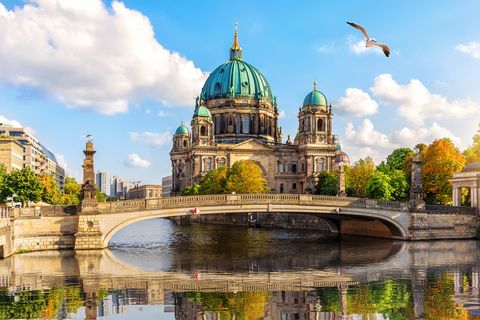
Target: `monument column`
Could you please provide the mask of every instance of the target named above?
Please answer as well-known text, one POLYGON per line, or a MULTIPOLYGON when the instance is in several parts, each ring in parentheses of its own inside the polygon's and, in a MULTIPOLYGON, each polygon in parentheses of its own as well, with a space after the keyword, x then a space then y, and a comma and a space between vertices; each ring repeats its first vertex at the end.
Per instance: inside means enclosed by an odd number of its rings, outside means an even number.
POLYGON ((337 196, 341 196, 344 197, 346 196, 345 177, 345 172, 344 167, 342 162, 341 161, 339 165, 338 176, 338 187, 337 196))
POLYGON ((100 249, 104 247, 102 243, 102 234, 100 230, 99 219, 100 214, 96 197, 97 190, 95 185, 94 162, 94 156, 95 152, 93 144, 93 138, 91 135, 87 135, 86 147, 84 151, 85 157, 83 165, 83 180, 81 196, 81 203, 79 207, 77 230, 75 234, 75 250, 90 249, 100 249))
POLYGON ((412 165, 411 187, 410 200, 410 210, 418 210, 425 209, 425 202, 423 198, 422 176, 421 171, 422 162, 418 148, 415 148, 415 154, 413 158, 412 165))

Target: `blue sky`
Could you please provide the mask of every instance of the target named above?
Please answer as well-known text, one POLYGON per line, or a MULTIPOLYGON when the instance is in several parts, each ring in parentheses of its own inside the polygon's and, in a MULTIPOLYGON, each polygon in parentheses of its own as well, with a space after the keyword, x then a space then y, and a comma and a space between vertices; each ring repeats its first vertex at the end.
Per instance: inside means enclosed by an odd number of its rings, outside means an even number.
POLYGON ((132 180, 140 180, 144 183, 157 183, 170 172, 169 152, 171 145, 170 137, 181 121, 190 122, 194 100, 209 72, 228 59, 228 50, 231 46, 234 22, 238 20, 240 44, 244 50, 243 59, 260 69, 269 81, 282 113, 280 122, 286 139, 287 134, 294 135, 297 127, 297 111, 315 79, 334 107, 334 132, 341 138, 342 147, 354 161, 369 154, 378 162, 398 146, 412 146, 418 142, 429 143, 437 137, 450 136, 462 150, 468 146, 480 120, 480 23, 477 16, 480 6, 479 1, 404 1, 395 3, 375 1, 305 1, 301 2, 257 1, 228 2, 210 1, 137 1, 112 2, 60 0, 8 1, 0 0, 0 80, 0 118, 17 121, 33 130, 35 135, 66 162, 70 174, 78 177, 81 170, 83 138, 87 133, 93 134, 97 151, 95 168, 132 180), (390 45, 392 54, 388 59, 374 49, 362 50, 360 33, 347 25, 345 21, 354 21, 365 26, 373 37, 390 45))

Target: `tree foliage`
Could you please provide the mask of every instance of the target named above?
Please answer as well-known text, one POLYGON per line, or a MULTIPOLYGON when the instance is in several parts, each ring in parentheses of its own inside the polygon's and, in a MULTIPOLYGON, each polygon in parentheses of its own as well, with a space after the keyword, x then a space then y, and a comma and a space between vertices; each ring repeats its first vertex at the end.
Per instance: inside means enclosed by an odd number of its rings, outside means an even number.
POLYGON ((43 188, 34 172, 28 167, 18 170, 14 170, 8 174, 4 175, 0 187, 0 200, 5 203, 6 198, 14 194, 18 195, 15 200, 21 202, 23 206, 28 205, 29 201, 37 202, 41 200, 41 197, 43 188))
POLYGON ((235 162, 231 168, 227 168, 223 167, 212 170, 207 173, 202 180, 199 185, 195 184, 184 189, 182 195, 213 194, 231 193, 233 192, 241 194, 250 193, 265 193, 269 192, 267 182, 260 167, 255 162, 248 160, 235 162))
POLYGON ((395 190, 390 184, 391 180, 390 176, 380 171, 375 171, 370 178, 367 183, 366 188, 366 193, 367 197, 375 199, 388 200, 394 200, 393 194, 395 190))
POLYGON ((367 183, 372 176, 376 169, 375 164, 372 158, 368 157, 364 159, 361 159, 353 164, 353 166, 345 168, 346 186, 346 191, 349 196, 362 197, 366 197, 366 187, 367 183))
POLYGON ((338 191, 338 173, 334 172, 329 172, 323 171, 318 175, 319 179, 316 186, 316 192, 317 194, 326 195, 336 195, 338 191))
POLYGON ((390 185, 392 186, 393 190, 392 197, 393 195, 393 200, 400 201, 404 201, 408 199, 409 197, 409 190, 410 186, 405 175, 404 171, 400 170, 391 170, 388 174, 390 178, 390 185))
POLYGON ((81 191, 81 185, 77 182, 75 178, 71 177, 66 177, 64 187, 64 193, 62 196, 64 205, 77 205, 80 203, 81 191))
POLYGON ((242 194, 251 193, 266 193, 270 191, 261 169, 255 162, 248 160, 235 162, 232 167, 227 170, 225 179, 225 193, 231 193, 233 192, 242 194))
POLYGON ((55 205, 59 205, 63 204, 62 192, 59 187, 56 183, 52 175, 44 174, 38 177, 38 178, 42 188, 41 200, 44 202, 55 205))
POLYGON ((452 200, 452 188, 449 180, 453 175, 453 173, 460 171, 465 164, 465 158, 455 146, 451 140, 446 138, 436 140, 421 152, 423 162, 422 171, 422 181, 425 194, 425 200, 427 203, 442 204, 449 204, 452 200))
POLYGON ((106 202, 107 200, 107 195, 103 193, 98 189, 96 191, 96 198, 98 202, 106 202))
POLYGON ((392 170, 403 170, 404 168, 405 162, 408 158, 413 156, 414 153, 412 149, 404 147, 402 148, 398 148, 393 151, 387 158, 386 163, 390 168, 392 170))
POLYGON ((463 152, 463 154, 466 160, 466 164, 468 164, 474 162, 480 161, 480 129, 475 136, 474 134, 472 145, 463 152))

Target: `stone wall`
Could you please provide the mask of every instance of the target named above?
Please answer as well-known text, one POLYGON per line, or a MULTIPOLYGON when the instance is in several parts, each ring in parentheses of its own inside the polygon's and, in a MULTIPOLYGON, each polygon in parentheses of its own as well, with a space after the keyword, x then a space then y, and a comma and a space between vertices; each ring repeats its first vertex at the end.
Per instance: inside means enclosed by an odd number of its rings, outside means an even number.
POLYGON ((426 213, 413 212, 415 213, 411 213, 411 224, 409 228, 409 238, 412 240, 424 240, 447 239, 473 239, 477 237, 477 228, 478 224, 476 215, 470 214, 426 213))
POLYGON ((78 216, 44 217, 36 217, 17 219, 14 220, 12 226, 13 238, 13 252, 26 251, 48 250, 55 249, 73 249, 75 241, 74 236, 77 230, 78 216))

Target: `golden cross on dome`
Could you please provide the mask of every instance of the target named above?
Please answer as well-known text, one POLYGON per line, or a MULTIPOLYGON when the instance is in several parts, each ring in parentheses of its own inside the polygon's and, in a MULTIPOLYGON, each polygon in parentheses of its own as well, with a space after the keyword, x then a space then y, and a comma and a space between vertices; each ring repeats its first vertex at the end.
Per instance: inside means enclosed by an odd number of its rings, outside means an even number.
POLYGON ((314 90, 316 90, 317 83, 315 80, 313 83, 314 86, 314 90))

